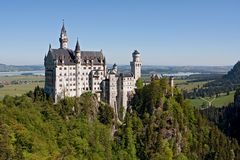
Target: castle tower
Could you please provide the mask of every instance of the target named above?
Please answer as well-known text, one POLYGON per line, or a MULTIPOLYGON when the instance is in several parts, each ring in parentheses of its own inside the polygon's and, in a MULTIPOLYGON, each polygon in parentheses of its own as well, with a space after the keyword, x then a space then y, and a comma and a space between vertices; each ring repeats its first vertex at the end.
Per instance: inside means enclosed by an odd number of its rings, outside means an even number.
POLYGON ((68 40, 67 34, 66 31, 64 24, 64 21, 63 24, 61 31, 59 40, 60 44, 60 48, 62 48, 66 49, 67 48, 68 40))
POLYGON ((112 68, 112 72, 116 74, 118 71, 118 69, 116 64, 115 62, 112 68))
POLYGON ((77 41, 75 49, 74 53, 75 52, 76 68, 76 95, 78 98, 81 94, 81 88, 82 90, 81 81, 81 53, 80 46, 78 40, 77 41))
POLYGON ((172 76, 170 77, 169 78, 169 83, 171 90, 171 96, 173 96, 174 92, 173 94, 174 90, 174 77, 172 76))
POLYGON ((132 54, 133 60, 131 63, 130 61, 131 71, 133 73, 134 77, 135 80, 139 80, 137 79, 141 78, 141 65, 140 54, 136 49, 132 54))

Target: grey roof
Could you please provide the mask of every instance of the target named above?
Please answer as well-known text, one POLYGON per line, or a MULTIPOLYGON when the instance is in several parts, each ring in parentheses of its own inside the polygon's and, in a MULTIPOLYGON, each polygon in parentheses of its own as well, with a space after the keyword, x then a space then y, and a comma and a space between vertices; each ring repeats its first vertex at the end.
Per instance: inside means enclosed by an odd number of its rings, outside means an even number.
POLYGON ((140 54, 137 50, 133 50, 135 51, 132 53, 133 55, 140 54))
POLYGON ((61 30, 61 34, 66 34, 66 30, 64 24, 64 22, 61 30))
POLYGON ((80 52, 80 46, 78 40, 77 41, 75 49, 75 52, 78 52, 76 51, 80 52))
POLYGON ((89 61, 93 60, 93 64, 100 64, 105 63, 105 59, 101 51, 81 51, 81 54, 82 64, 86 64, 90 62, 89 61))
MULTIPOLYGON (((49 53, 52 54, 53 59, 57 60, 58 64, 62 64, 64 59, 64 64, 67 65, 71 65, 75 64, 75 60, 76 60, 75 56, 75 52, 73 50, 69 49, 60 48, 58 49, 51 49, 50 48, 49 53)), ((81 56, 82 64, 90 64, 92 61, 93 59, 93 64, 101 64, 105 63, 105 59, 101 51, 81 51, 81 56)))
POLYGON ((120 73, 119 76, 124 77, 133 77, 133 73, 129 72, 127 73, 120 73))
POLYGON ((58 48, 60 49, 51 49, 50 52, 52 54, 53 58, 57 60, 58 64, 62 64, 64 59, 64 64, 67 65, 71 65, 75 64, 75 56, 74 52, 70 49, 58 48))
POLYGON ((123 73, 123 77, 133 77, 133 73, 129 73, 131 72, 127 73, 123 73))

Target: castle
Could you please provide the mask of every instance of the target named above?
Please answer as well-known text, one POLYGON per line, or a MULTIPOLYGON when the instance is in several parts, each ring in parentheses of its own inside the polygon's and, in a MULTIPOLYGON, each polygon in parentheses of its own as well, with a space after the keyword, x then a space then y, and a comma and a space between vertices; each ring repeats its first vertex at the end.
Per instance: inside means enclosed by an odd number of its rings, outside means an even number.
POLYGON ((133 59, 130 63, 131 71, 130 73, 119 73, 118 69, 115 63, 111 69, 107 68, 106 61, 102 51, 82 51, 79 44, 77 39, 75 50, 68 49, 68 38, 64 23, 63 24, 61 31, 59 40, 60 44, 60 48, 56 49, 51 48, 51 45, 49 45, 49 49, 47 54, 44 59, 45 73, 45 85, 44 89, 47 95, 51 96, 56 102, 66 96, 71 97, 78 97, 82 94, 86 92, 91 92, 97 95, 98 99, 106 102, 110 104, 113 108, 116 114, 120 108, 120 107, 124 107, 125 112, 129 104, 129 99, 133 96, 136 82, 141 76, 141 63, 140 54, 136 49, 132 54, 133 59))

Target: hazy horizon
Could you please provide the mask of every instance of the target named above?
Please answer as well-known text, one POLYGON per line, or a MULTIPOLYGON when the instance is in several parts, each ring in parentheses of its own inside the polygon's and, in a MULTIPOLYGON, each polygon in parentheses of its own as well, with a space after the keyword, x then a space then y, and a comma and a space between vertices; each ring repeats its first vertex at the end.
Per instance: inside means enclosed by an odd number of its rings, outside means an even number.
MULTIPOLYGON (((234 64, 228 65, 166 65, 150 64, 144 64, 141 66, 145 67, 147 66, 151 66, 166 67, 230 67, 234 66, 234 64)), ((2 63, 3 65, 16 66, 44 66, 44 64, 18 64, 20 65, 14 64, 5 64, 0 62, 0 66, 2 63)), ((119 66, 127 66, 131 67, 130 66, 129 64, 116 64, 119 66)), ((107 65, 112 65, 115 63, 107 63, 107 65)))

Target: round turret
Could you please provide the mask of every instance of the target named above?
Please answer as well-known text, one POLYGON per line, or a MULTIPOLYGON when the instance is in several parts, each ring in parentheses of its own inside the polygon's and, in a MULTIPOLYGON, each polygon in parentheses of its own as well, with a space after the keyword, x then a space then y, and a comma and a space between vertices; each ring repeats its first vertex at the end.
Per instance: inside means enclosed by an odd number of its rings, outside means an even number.
POLYGON ((140 53, 136 50, 132 53, 133 61, 136 62, 140 62, 140 53))
POLYGON ((115 73, 117 73, 117 66, 115 62, 112 68, 112 71, 115 73))

